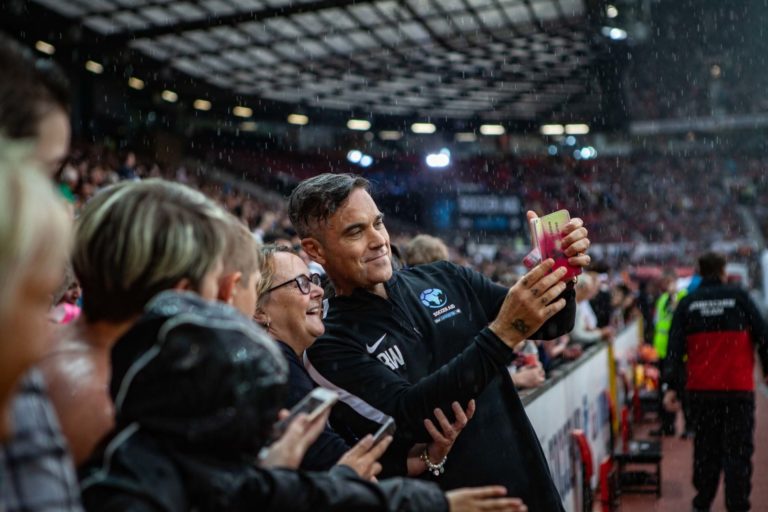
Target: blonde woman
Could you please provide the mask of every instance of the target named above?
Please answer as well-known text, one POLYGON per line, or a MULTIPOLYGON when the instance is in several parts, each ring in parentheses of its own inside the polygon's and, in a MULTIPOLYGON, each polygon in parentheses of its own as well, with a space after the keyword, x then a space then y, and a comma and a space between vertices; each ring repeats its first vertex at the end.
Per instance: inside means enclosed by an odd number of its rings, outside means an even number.
POLYGON ((52 295, 59 285, 65 269, 70 243, 71 222, 60 200, 55 194, 50 182, 30 164, 24 162, 24 149, 0 140, 0 420, 0 441, 6 440, 11 432, 9 409, 12 394, 21 375, 44 356, 51 348, 52 325, 47 318, 52 295))

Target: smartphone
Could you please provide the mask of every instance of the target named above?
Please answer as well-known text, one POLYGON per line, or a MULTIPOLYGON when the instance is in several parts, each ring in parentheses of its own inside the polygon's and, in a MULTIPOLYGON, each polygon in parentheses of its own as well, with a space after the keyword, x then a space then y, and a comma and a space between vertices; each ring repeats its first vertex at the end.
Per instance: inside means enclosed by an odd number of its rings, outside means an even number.
POLYGON ((543 217, 531 219, 530 226, 533 243, 533 250, 524 261, 527 266, 536 259, 540 261, 550 258, 554 259, 555 263, 551 271, 565 266, 567 270, 561 281, 569 281, 582 272, 581 267, 570 265, 567 258, 562 249, 562 241, 563 237, 562 230, 570 220, 570 215, 568 211, 563 209, 549 214, 543 217))
POLYGON ((287 417, 274 424, 273 431, 273 439, 279 439, 284 433, 288 426, 296 416, 302 413, 307 413, 309 422, 313 420, 337 402, 339 396, 337 392, 319 387, 314 389, 309 393, 291 409, 287 417))
POLYGON ((396 425, 394 420, 392 417, 388 417, 388 418, 385 422, 378 430, 374 435, 373 444, 374 445, 378 444, 382 439, 388 435, 393 435, 396 430, 396 425))

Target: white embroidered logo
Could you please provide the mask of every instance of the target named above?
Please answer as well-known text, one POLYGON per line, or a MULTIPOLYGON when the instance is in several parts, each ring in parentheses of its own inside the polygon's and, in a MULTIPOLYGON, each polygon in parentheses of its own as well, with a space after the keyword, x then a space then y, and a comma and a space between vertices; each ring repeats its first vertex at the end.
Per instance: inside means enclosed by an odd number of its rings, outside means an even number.
POLYGON ((382 337, 377 340, 374 344, 370 346, 366 344, 367 353, 372 354, 376 351, 378 347, 383 341, 387 335, 388 334, 384 334, 382 337))

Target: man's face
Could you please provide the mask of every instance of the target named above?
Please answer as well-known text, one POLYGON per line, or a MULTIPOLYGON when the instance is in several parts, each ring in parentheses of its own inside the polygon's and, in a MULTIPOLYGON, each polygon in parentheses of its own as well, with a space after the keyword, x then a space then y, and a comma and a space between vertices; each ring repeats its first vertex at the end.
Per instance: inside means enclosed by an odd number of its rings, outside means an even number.
POLYGON ((340 294, 348 294, 355 288, 373 289, 377 285, 386 282, 392 275, 389 235, 384 225, 383 216, 366 190, 358 188, 351 192, 347 200, 325 224, 318 227, 318 239, 313 239, 318 246, 314 259, 323 266, 340 294))
POLYGON ((35 156, 38 162, 51 177, 57 172, 61 165, 69 150, 71 132, 69 119, 65 112, 60 109, 55 109, 42 118, 38 126, 38 134, 35 152, 35 156))

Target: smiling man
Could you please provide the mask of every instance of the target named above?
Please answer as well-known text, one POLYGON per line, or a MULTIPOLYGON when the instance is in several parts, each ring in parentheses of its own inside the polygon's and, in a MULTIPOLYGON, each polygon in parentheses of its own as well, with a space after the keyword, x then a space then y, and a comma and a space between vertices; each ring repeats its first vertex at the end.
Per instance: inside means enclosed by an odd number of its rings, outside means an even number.
MULTIPOLYGON (((448 460, 425 460, 435 479, 444 489, 493 484, 505 485, 510 496, 521 497, 531 511, 559 511, 563 508, 539 443, 505 367, 515 358, 514 347, 527 338, 553 338, 572 329, 575 309, 572 284, 561 282, 565 268, 550 273, 553 263, 550 259, 537 266, 509 290, 493 283, 475 271, 443 261, 393 273, 389 237, 380 212, 368 191, 369 185, 366 179, 352 175, 324 174, 301 182, 289 199, 289 213, 307 254, 326 269, 337 293, 326 305, 325 332, 306 353, 305 364, 318 385, 340 390, 343 404, 335 408, 334 426, 352 442, 375 429, 387 415, 395 418, 397 425, 396 439, 383 462, 386 474, 406 474, 403 452, 415 443, 429 440, 422 419, 431 418, 436 407, 447 411, 454 400, 465 406, 470 399, 478 399, 476 416, 459 437, 448 460)), ((587 233, 580 219, 573 219, 565 229, 564 248, 572 264, 584 266, 589 263, 587 233)))

